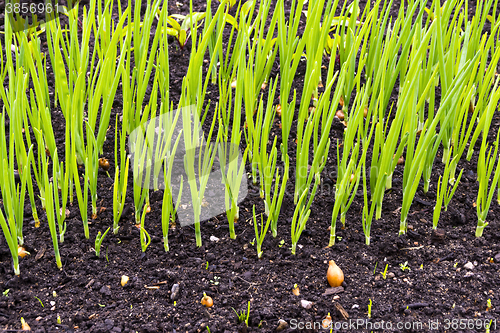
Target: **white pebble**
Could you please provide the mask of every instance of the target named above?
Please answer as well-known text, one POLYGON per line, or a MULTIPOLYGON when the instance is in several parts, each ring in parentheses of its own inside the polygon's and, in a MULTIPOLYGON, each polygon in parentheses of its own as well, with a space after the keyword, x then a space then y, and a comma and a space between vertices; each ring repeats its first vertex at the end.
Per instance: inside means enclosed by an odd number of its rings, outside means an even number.
POLYGON ((475 269, 474 268, 474 266, 472 262, 468 262, 464 265, 464 269, 465 268, 469 270, 475 269))
POLYGON ((306 309, 310 309, 311 308, 313 303, 309 301, 305 300, 301 300, 301 306, 306 309))

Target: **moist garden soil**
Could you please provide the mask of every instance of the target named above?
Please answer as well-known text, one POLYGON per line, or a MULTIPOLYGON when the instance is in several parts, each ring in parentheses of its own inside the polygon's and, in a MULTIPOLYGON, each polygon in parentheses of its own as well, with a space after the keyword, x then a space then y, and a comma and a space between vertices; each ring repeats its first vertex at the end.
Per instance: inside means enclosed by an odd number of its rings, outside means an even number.
MULTIPOLYGON (((93 240, 98 231, 104 231, 113 224, 112 207, 112 189, 114 173, 99 172, 98 193, 99 216, 90 225, 91 237, 86 241, 76 201, 71 206, 64 243, 59 245, 64 269, 57 269, 45 213, 38 207, 42 225, 35 229, 28 200, 25 209, 25 243, 31 255, 20 260, 21 276, 14 276, 10 254, 5 240, 0 237, 0 291, 9 291, 0 297, 0 330, 15 332, 21 328, 20 317, 24 318, 35 332, 203 332, 230 332, 276 331, 280 320, 287 321, 284 332, 303 327, 308 332, 319 331, 318 324, 330 313, 334 322, 357 323, 344 329, 355 332, 388 331, 411 332, 485 332, 484 323, 494 320, 491 332, 500 331, 500 234, 499 205, 494 201, 488 216, 489 225, 480 239, 474 236, 477 219, 474 203, 477 193, 476 168, 479 145, 470 162, 462 160, 458 169, 464 168, 463 177, 447 212, 443 212, 439 223, 440 233, 432 234, 432 220, 437 181, 443 170, 440 153, 436 156, 430 190, 426 195, 420 186, 409 214, 407 235, 398 237, 402 191, 402 165, 395 170, 392 189, 385 194, 381 219, 373 222, 371 245, 366 247, 361 220, 363 193, 359 191, 347 215, 345 229, 337 222, 337 241, 333 247, 327 247, 334 199, 336 155, 331 151, 307 226, 301 237, 296 255, 291 255, 290 226, 293 209, 293 169, 279 219, 277 239, 268 234, 264 242, 262 259, 258 260, 253 242, 252 207, 264 211, 258 188, 249 182, 249 194, 240 205, 240 219, 236 226, 237 239, 230 240, 227 219, 223 214, 202 223, 203 247, 196 247, 193 227, 172 227, 169 232, 170 252, 163 251, 161 217, 162 191, 151 192, 151 211, 146 218, 146 227, 153 240, 145 253, 141 252, 138 229, 134 225, 131 181, 118 235, 109 233, 103 243, 100 258, 95 257, 93 240), (343 270, 346 280, 342 288, 330 291, 326 278, 329 260, 334 260, 343 270), (236 313, 246 311, 249 302, 251 307, 247 326, 238 322, 236 313), (200 302, 204 292, 213 298, 214 306, 206 309, 200 302), (120 283, 122 274, 131 278, 123 288, 120 283), (302 299, 313 303, 308 310, 302 306, 302 299), (299 297, 291 292, 296 283, 300 289, 299 297), (173 284, 178 284, 178 291, 172 296, 173 284), (368 306, 371 301, 371 318, 368 318, 368 306), (487 311, 488 298, 494 306, 487 311), (386 280, 381 274, 387 265, 386 280), (400 269, 405 262, 408 269, 400 269)), ((170 45, 171 99, 178 103, 183 75, 187 72, 190 42, 182 50, 173 39, 170 45)), ((121 93, 119 88, 103 152, 114 171, 114 118, 121 113, 121 93)), ((65 122, 59 108, 53 108, 53 124, 59 150, 63 151, 65 122)), ((332 144, 342 138, 343 126, 337 118, 331 130, 332 144)), ((294 86, 300 97, 305 69, 305 61, 299 67, 294 86)), ((189 5, 169 2, 169 13, 187 13, 189 5)), ((294 131, 290 134, 291 166, 295 160, 294 131)), ((278 115, 271 131, 281 141, 278 115)), ((496 133, 500 120, 498 113, 493 120, 491 133, 496 133)), ((204 1, 193 1, 194 9, 205 10, 204 1)), ((278 61, 270 74, 273 79, 279 74, 278 61)), ((209 86, 213 100, 217 100, 217 87, 209 86)), ((399 4, 395 4, 391 13, 396 16, 399 4)), ((474 11, 474 3, 470 1, 470 17, 474 11)), ((397 98, 396 90, 391 101, 397 98)))

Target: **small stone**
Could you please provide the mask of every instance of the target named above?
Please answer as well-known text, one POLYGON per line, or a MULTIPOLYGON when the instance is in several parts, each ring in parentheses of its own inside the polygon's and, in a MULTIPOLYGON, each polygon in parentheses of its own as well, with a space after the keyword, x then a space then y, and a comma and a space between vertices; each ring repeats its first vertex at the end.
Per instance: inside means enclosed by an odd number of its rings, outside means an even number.
POLYGON ((172 287, 171 292, 171 300, 175 301, 178 300, 180 292, 180 288, 178 284, 174 284, 172 287))
POLYGON ((56 307, 54 306, 49 310, 54 311, 55 311, 56 307))
POLYGON ((474 266, 472 262, 468 262, 464 265, 464 269, 465 268, 469 270, 473 270, 474 268, 474 266))
POLYGON ((499 253, 497 254, 496 254, 494 258, 496 263, 499 263, 500 261, 500 253, 499 253))
POLYGON ((312 302, 305 300, 301 300, 301 306, 306 309, 311 309, 311 308, 313 304, 312 302))
POLYGON ((50 301, 50 304, 51 306, 55 306, 56 302, 54 301, 50 301))
POLYGON ((376 275, 374 279, 375 281, 379 281, 381 277, 380 275, 376 275))
POLYGON ((108 296, 111 296, 111 292, 110 288, 106 286, 102 286, 100 290, 100 293, 108 296))
POLYGON ((473 263, 474 266, 477 266, 478 264, 477 260, 476 262, 475 260, 473 263))
POLYGON ((285 321, 281 319, 278 322, 278 327, 277 325, 276 331, 281 331, 287 328, 288 327, 288 323, 285 321))
POLYGON ((465 225, 467 222, 467 220, 464 214, 460 212, 456 211, 452 211, 451 214, 451 219, 452 225, 456 226, 465 225))
POLYGON ((344 292, 344 287, 340 286, 338 287, 327 288, 323 294, 322 295, 322 296, 326 296, 330 295, 344 292))
POLYGON ((358 304, 354 304, 352 307, 352 309, 358 309, 359 307, 359 305, 358 304))
POLYGON ((466 272, 466 275, 465 273, 464 278, 469 278, 473 276, 475 274, 472 272, 466 272))
POLYGON ((396 275, 392 272, 388 272, 390 273, 387 273, 386 277, 389 278, 394 278, 395 276, 396 275))
POLYGON ((219 238, 215 236, 211 236, 210 239, 211 242, 218 242, 219 240, 219 238))
POLYGON ((433 229, 431 236, 431 241, 434 243, 440 243, 444 242, 445 236, 445 231, 442 229, 433 229))
POLYGON ((114 320, 110 319, 106 319, 104 322, 105 326, 107 331, 110 331, 114 326, 114 320))
POLYGON ((337 300, 340 299, 340 296, 337 295, 333 297, 333 300, 337 300))

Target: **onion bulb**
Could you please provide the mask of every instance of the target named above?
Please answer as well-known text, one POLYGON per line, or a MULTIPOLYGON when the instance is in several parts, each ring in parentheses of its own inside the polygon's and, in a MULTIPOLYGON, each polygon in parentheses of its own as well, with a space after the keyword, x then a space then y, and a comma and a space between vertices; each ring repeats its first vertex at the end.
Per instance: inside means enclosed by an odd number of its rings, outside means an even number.
POLYGON ((322 322, 322 327, 326 329, 330 327, 332 323, 332 318, 329 312, 328 314, 322 322))
POLYGON ((121 278, 121 284, 123 288, 128 282, 129 281, 129 277, 125 275, 124 274, 121 278))
POLYGON ((30 254, 31 253, 27 252, 25 248, 21 246, 18 246, 18 256, 22 258, 26 257, 25 256, 30 254))
POLYGON ((99 158, 99 165, 102 169, 106 171, 109 170, 110 166, 109 162, 106 158, 102 157, 103 158, 99 158))
POLYGON ((337 118, 341 119, 339 120, 344 120, 345 117, 344 112, 343 112, 340 110, 339 109, 336 113, 337 118))
POLYGON ((282 114, 282 112, 281 103, 280 105, 279 103, 276 107, 276 113, 280 118, 282 114))
POLYGON ((201 300, 201 304, 208 308, 213 306, 213 299, 209 296, 205 295, 207 294, 205 293, 204 292, 203 297, 201 300))
POLYGON ((473 114, 475 110, 475 107, 473 102, 471 99, 469 106, 468 112, 469 114, 473 114))
POLYGON ((26 322, 22 316, 21 318, 22 330, 27 331, 31 331, 31 328, 30 327, 26 322))
POLYGON ((295 296, 299 296, 300 295, 300 291, 298 286, 299 285, 295 284, 293 290, 292 288, 292 292, 295 296))
POLYGON ((331 287, 337 287, 341 286, 344 281, 344 275, 342 271, 336 264, 333 260, 330 260, 329 265, 329 267, 327 273, 327 279, 331 287))

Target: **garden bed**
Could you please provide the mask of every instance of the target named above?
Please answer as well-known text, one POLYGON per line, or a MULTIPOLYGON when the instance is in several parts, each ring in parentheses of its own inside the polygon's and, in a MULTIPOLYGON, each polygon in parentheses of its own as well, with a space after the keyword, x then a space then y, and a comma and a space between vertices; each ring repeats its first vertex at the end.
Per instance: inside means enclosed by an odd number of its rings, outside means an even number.
MULTIPOLYGON (((130 180, 118 234, 109 233, 104 240, 99 259, 94 253, 95 234, 113 226, 113 204, 115 117, 121 114, 123 93, 118 89, 111 113, 111 120, 102 155, 111 160, 109 175, 100 169, 98 176, 98 216, 89 223, 91 238, 85 240, 77 201, 68 206, 67 230, 60 248, 63 270, 57 270, 50 233, 44 211, 38 209, 42 226, 36 228, 27 198, 25 208, 24 243, 30 255, 20 260, 21 275, 14 276, 11 256, 5 239, 0 237, 0 306, 0 330, 15 331, 21 328, 21 317, 37 332, 207 332, 244 332, 304 329, 307 333, 319 331, 318 326, 330 312, 337 329, 359 332, 383 331, 414 332, 444 331, 486 332, 485 324, 492 322, 491 332, 500 331, 500 207, 494 199, 488 215, 489 224, 481 238, 474 237, 477 221, 475 202, 479 186, 476 180, 480 140, 470 161, 460 160, 457 170, 464 169, 462 178, 447 211, 442 212, 437 232, 432 227, 437 182, 444 170, 441 147, 434 161, 430 189, 425 195, 421 181, 410 209, 407 234, 398 236, 402 198, 403 166, 397 166, 393 176, 393 188, 385 193, 381 219, 374 220, 371 229, 371 246, 366 245, 362 227, 363 193, 361 186, 347 214, 345 229, 337 222, 336 243, 329 248, 331 218, 335 200, 336 150, 331 149, 306 227, 300 239, 296 255, 291 255, 290 226, 295 207, 293 195, 294 171, 290 172, 290 190, 285 193, 278 223, 277 238, 268 235, 264 241, 262 258, 258 258, 254 245, 253 206, 261 213, 264 209, 258 186, 249 181, 248 195, 240 204, 240 219, 235 225, 236 239, 230 239, 226 213, 201 222, 202 247, 196 247, 194 227, 178 227, 169 229, 169 252, 164 251, 161 218, 163 191, 150 192, 151 211, 144 220, 152 242, 145 252, 141 252, 140 233, 135 224, 132 184, 130 180), (334 260, 344 272, 345 282, 340 289, 330 290, 326 275, 329 260, 334 260), (237 312, 246 311, 250 303, 248 326, 238 322, 237 312), (204 293, 212 297, 214 305, 208 309, 199 303, 204 293), (131 278, 124 287, 120 283, 123 274, 131 278), (292 293, 295 284, 300 288, 300 296, 292 293), (174 284, 179 287, 173 298, 174 284)), ((179 101, 183 78, 188 68, 191 43, 182 48, 170 37, 168 46, 170 61, 170 98, 175 104, 179 101)), ((58 150, 64 151, 65 120, 60 108, 53 108, 52 122, 58 150)), ((305 62, 299 65, 292 89, 296 89, 300 100, 306 66, 305 62)), ((336 117, 330 133, 332 144, 343 137, 344 125, 336 117)), ((500 122, 500 116, 495 112, 488 138, 494 141, 500 122)), ((188 4, 177 5, 169 1, 169 13, 189 13, 188 4)), ((289 145, 291 166, 295 164, 295 129, 290 133, 289 145)), ((277 115, 270 132, 282 141, 277 115)), ((209 98, 216 101, 219 93, 216 85, 209 84, 209 98)), ((273 80, 280 74, 278 57, 270 75, 273 80)), ((195 1, 194 10, 205 10, 205 2, 195 1)), ((474 1, 469 1, 469 17, 474 13, 474 1)), ((397 16, 399 4, 394 3, 391 13, 397 16)), ((398 92, 395 88, 390 101, 397 101, 398 92)), ((48 46, 42 34, 42 51, 48 46)), ((54 81, 49 77, 49 88, 54 89, 54 81)), ((328 66, 329 58, 325 55, 323 62, 328 66)), ((369 150, 366 159, 373 159, 369 150)), ((211 108, 208 119, 215 114, 211 108)), ((80 7, 89 3, 81 0, 80 7)))

